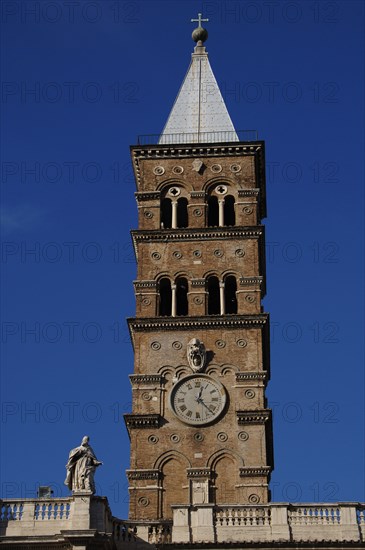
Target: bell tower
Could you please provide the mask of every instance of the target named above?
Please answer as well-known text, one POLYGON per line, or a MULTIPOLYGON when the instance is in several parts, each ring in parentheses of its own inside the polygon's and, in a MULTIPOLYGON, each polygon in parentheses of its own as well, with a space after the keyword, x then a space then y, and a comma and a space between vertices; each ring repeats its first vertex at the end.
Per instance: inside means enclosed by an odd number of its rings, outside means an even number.
POLYGON ((268 483, 273 466, 271 414, 266 405, 265 390, 269 377, 269 342, 268 315, 262 311, 261 300, 265 292, 264 228, 260 223, 265 214, 265 185, 264 144, 255 134, 235 131, 210 65, 204 44, 208 36, 200 13, 192 36, 196 44, 188 70, 162 134, 141 138, 139 144, 130 148, 137 187, 138 229, 131 232, 137 261, 137 278, 134 284, 136 300, 136 316, 128 320, 135 355, 134 372, 130 376, 132 388, 132 411, 125 419, 131 442, 130 468, 127 472, 130 496, 130 520, 172 519, 174 506, 206 506, 244 504, 266 504, 269 499, 268 483))

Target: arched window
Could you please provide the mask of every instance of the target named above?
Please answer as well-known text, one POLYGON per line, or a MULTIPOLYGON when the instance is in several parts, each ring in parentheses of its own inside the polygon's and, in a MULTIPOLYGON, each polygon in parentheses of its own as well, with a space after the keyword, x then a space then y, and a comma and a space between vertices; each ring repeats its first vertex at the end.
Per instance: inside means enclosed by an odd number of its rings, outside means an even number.
POLYGON ((219 224, 219 215, 218 204, 218 200, 217 196, 211 195, 210 195, 208 199, 208 226, 211 227, 217 227, 219 224))
POLYGON ((230 275, 225 278, 224 283, 224 289, 225 311, 226 314, 237 314, 237 299, 236 294, 237 288, 236 277, 230 275))
POLYGON ((187 279, 183 277, 179 277, 176 281, 176 315, 181 316, 188 315, 188 283, 187 279))
POLYGON ((161 228, 167 229, 172 227, 172 203, 171 199, 167 198, 163 198, 161 201, 161 228))
POLYGON ((208 315, 220 314, 220 293, 219 282, 218 277, 214 276, 210 276, 207 281, 208 297, 208 315))
POLYGON ((172 299, 171 281, 168 278, 162 278, 159 283, 159 316, 171 316, 172 299))
POLYGON ((180 228, 188 227, 188 208, 187 210, 188 200, 184 197, 182 197, 178 199, 177 204, 177 227, 180 228))
POLYGON ((234 226, 235 224, 235 208, 234 210, 235 198, 231 195, 226 195, 224 201, 224 225, 227 226, 234 226))

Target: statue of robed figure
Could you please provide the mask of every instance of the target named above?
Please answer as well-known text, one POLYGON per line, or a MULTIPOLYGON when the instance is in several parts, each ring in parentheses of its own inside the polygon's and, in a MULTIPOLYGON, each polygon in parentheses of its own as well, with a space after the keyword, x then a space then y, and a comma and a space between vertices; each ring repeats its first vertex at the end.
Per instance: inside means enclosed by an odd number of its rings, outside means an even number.
POLYGON ((93 494, 95 493, 94 475, 96 468, 102 464, 102 462, 98 461, 93 450, 89 444, 89 437, 84 435, 80 446, 75 448, 70 451, 68 461, 66 465, 67 475, 64 483, 68 488, 74 492, 81 491, 87 491, 93 494))

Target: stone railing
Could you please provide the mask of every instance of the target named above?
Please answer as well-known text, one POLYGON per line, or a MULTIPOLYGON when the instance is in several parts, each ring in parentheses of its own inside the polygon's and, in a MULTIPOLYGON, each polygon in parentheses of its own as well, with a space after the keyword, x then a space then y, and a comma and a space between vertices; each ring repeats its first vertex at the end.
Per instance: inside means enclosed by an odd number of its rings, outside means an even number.
POLYGON ((353 543, 365 542, 365 505, 357 503, 316 503, 302 504, 274 503, 253 506, 233 505, 216 506, 212 504, 184 505, 173 505, 173 521, 126 521, 113 517, 106 498, 83 493, 79 493, 65 498, 21 499, 7 499, 0 502, 0 539, 29 540, 40 536, 54 540, 56 534, 59 542, 90 533, 90 537, 99 537, 113 549, 132 545, 142 550, 150 545, 167 545, 175 543, 254 543, 258 542, 269 543, 293 542, 340 541, 348 548, 353 543))

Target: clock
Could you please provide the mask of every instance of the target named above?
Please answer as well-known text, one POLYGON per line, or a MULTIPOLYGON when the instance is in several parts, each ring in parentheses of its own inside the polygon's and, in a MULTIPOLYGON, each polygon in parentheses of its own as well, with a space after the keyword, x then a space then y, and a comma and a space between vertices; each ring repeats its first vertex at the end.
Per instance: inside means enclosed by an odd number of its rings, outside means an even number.
POLYGON ((215 421, 223 412, 227 398, 224 386, 219 382, 207 375, 201 374, 193 374, 185 377, 177 382, 171 391, 170 396, 170 406, 174 414, 183 422, 190 425, 204 425, 215 421))

